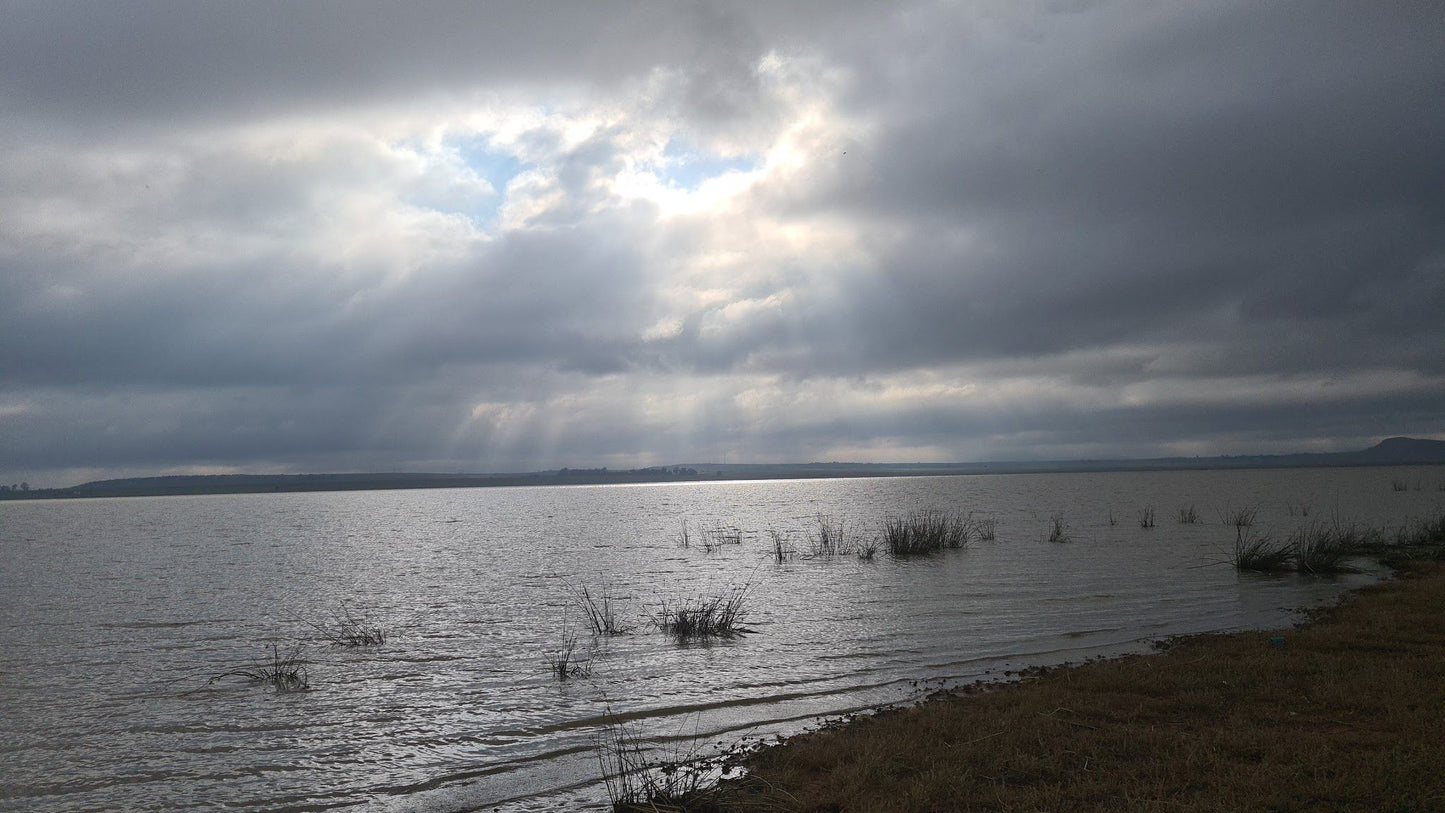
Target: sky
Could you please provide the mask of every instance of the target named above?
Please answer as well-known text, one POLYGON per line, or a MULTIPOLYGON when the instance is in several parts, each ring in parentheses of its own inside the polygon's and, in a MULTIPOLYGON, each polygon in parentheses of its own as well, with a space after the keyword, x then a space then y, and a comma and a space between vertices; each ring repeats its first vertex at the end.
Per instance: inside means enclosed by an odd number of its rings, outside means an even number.
POLYGON ((60 487, 98 478, 179 473, 396 471, 487 472, 719 462, 1019 460, 1348 450, 1394 435, 1445 438, 1445 12, 1438 2, 1191 0, 1187 2, 457 2, 0 2, 0 482, 60 487))

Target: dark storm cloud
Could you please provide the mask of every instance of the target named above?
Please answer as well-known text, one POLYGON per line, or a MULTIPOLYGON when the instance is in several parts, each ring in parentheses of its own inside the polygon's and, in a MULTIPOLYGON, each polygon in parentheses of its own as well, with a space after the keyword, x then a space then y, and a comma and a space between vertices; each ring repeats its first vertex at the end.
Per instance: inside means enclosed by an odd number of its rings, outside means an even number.
POLYGON ((1444 11, 1432 3, 759 4, 726 3, 246 4, 10 3, 0 40, 0 480, 179 469, 493 469, 734 459, 815 459, 853 451, 879 459, 1093 456, 1355 445, 1386 434, 1440 435, 1445 385, 1445 115, 1444 11), (691 149, 695 166, 736 167, 748 180, 720 193, 670 175, 667 161, 691 149))

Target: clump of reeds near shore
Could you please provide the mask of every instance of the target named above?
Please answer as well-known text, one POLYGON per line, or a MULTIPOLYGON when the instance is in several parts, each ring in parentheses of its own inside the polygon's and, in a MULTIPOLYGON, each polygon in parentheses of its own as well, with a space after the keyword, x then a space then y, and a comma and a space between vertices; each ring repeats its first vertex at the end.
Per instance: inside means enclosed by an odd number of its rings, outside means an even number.
POLYGON ((790 545, 786 534, 771 529, 767 532, 772 543, 774 562, 781 564, 793 558, 795 554, 790 545))
POLYGON ((1293 551, 1289 545, 1278 543, 1271 535, 1254 532, 1243 527, 1238 527, 1232 555, 1232 563, 1238 571, 1276 572, 1290 569, 1293 558, 1293 551))
POLYGON ((851 554, 854 550, 854 543, 847 534, 842 520, 818 513, 815 517, 816 532, 808 536, 808 558, 828 557, 851 554))
POLYGON ((385 642, 386 636, 385 630, 382 626, 374 624, 365 617, 356 615, 343 603, 335 613, 330 621, 325 623, 305 622, 333 645, 347 647, 379 646, 385 642))
POLYGON ((684 518, 681 523, 681 529, 677 541, 677 547, 687 548, 690 547, 691 538, 688 527, 687 520, 684 518))
POLYGON ((1396 492, 1404 492, 1409 490, 1409 485, 1405 482, 1397 479, 1391 480, 1392 490, 1396 492))
POLYGON ((1050 519, 1050 529, 1048 541, 1056 543, 1066 543, 1072 541, 1067 524, 1062 514, 1055 514, 1050 519))
POLYGON ((1323 524, 1312 524, 1298 529, 1292 534, 1289 544, 1296 570, 1300 572, 1318 575, 1354 572, 1354 568, 1347 564, 1347 559, 1360 543, 1354 529, 1332 528, 1323 524))
POLYGON ((591 675, 593 655, 591 650, 584 653, 578 652, 578 636, 568 627, 564 625, 562 641, 558 649, 547 656, 545 661, 549 669, 558 679, 563 681, 575 678, 583 678, 591 675))
POLYGON ((1196 524, 1199 519, 1199 514, 1196 508, 1193 504, 1178 507, 1178 522, 1181 524, 1196 524))
POLYGON ((604 587, 595 597, 586 585, 579 588, 569 588, 573 602, 581 610, 586 621, 593 634, 609 636, 625 634, 633 628, 622 620, 609 589, 604 587))
POLYGON ((905 517, 890 517, 884 521, 884 542, 893 556, 904 556, 930 554, 946 549, 959 549, 968 545, 970 527, 966 519, 934 510, 927 510, 911 513, 905 517))
POLYGON ((1231 525, 1238 529, 1247 528, 1253 526, 1257 516, 1257 508, 1240 508, 1238 509, 1227 509, 1224 514, 1223 523, 1227 525, 1231 525))
MULTIPOLYGON (((716 782, 733 771, 730 756, 706 756, 702 754, 702 739, 696 735, 669 755, 649 756, 639 738, 619 722, 608 725, 595 739, 595 748, 605 787, 613 813, 683 813, 719 810, 715 805, 716 797, 725 790, 716 782)), ((735 792, 736 785, 730 785, 726 791, 735 792)))
POLYGON ((856 549, 857 558, 861 561, 873 561, 877 553, 881 546, 880 540, 876 537, 869 537, 860 541, 856 549))
POLYGON ((1137 513, 1137 520, 1141 528, 1151 528, 1155 527, 1155 509, 1151 506, 1140 509, 1137 513))
POLYGON ((227 671, 214 676, 208 680, 208 684, 230 677, 240 677, 254 682, 268 685, 279 693, 306 691, 309 687, 309 677, 306 661, 300 650, 290 650, 286 656, 280 655, 278 644, 273 643, 271 661, 227 671))
POLYGON ((972 521, 980 540, 985 541, 994 541, 996 537, 997 519, 992 517, 984 517, 972 521))
POLYGON ((663 631, 681 640, 704 640, 716 637, 729 638, 752 631, 741 625, 747 616, 746 597, 750 584, 744 584, 726 594, 703 598, 696 598, 671 608, 664 602, 655 618, 656 625, 663 631))

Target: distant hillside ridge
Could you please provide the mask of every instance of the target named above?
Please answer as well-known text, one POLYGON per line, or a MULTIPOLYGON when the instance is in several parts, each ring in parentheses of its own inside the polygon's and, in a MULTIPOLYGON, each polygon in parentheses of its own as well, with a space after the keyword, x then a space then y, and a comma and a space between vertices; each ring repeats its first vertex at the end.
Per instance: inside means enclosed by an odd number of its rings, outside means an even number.
POLYGON ((650 483, 729 479, 736 480, 838 478, 1061 472, 1147 471, 1445 464, 1445 440, 1389 437, 1366 449, 1346 452, 1163 458, 953 463, 868 463, 824 462, 780 464, 699 463, 620 470, 602 468, 562 469, 520 473, 374 473, 173 475, 98 480, 67 488, 0 491, 0 499, 187 495, 397 489, 650 483))
POLYGON ((1420 439, 1404 437, 1390 437, 1370 448, 1356 453, 1361 459, 1377 464, 1427 464, 1445 461, 1445 440, 1420 439))

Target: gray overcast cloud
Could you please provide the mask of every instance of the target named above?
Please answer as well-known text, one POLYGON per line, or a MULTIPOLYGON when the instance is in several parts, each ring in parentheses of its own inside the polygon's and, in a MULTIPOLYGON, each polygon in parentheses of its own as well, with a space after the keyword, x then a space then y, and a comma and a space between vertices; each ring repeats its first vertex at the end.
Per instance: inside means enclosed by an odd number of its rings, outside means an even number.
POLYGON ((1354 449, 1394 433, 1445 439, 1445 6, 1433 2, 741 3, 0 3, 0 481, 60 486, 105 476, 246 471, 490 471, 728 461, 1021 459, 1354 449))

